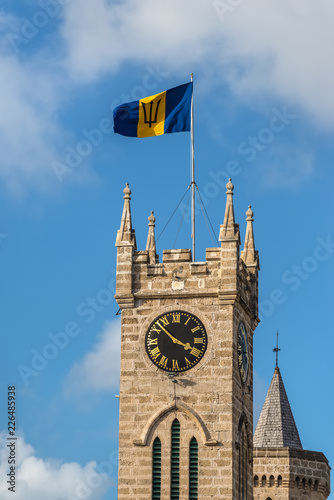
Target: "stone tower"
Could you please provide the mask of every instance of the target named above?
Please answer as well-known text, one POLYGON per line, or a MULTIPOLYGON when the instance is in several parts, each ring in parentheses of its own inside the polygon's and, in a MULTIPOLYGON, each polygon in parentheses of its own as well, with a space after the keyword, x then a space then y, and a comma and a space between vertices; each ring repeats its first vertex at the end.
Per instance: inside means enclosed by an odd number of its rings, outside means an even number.
POLYGON ((172 500, 198 499, 203 500, 252 500, 253 402, 253 333, 258 323, 258 254, 254 247, 253 214, 250 207, 247 211, 247 224, 244 248, 240 253, 239 225, 235 223, 233 204, 233 185, 230 179, 227 185, 227 198, 224 221, 220 228, 220 248, 206 248, 206 261, 192 262, 190 249, 164 250, 161 263, 156 252, 154 214, 150 215, 146 250, 137 250, 135 234, 131 218, 129 185, 124 190, 124 205, 120 228, 116 237, 117 259, 116 299, 121 310, 121 353, 118 500, 147 500, 151 499, 172 500))
POLYGON ((275 370, 254 435, 254 462, 253 466, 254 480, 254 500, 325 500, 330 492, 330 469, 327 459, 322 453, 304 450, 302 446, 297 428, 286 393, 278 365, 275 370))

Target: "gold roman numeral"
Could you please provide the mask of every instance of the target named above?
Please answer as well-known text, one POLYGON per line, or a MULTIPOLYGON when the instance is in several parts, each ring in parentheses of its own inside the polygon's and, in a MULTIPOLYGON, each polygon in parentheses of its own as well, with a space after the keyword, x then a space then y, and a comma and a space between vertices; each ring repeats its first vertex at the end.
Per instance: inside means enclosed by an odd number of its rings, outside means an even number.
POLYGON ((181 314, 179 313, 172 313, 173 318, 172 321, 174 323, 180 323, 180 318, 181 314))
POLYGON ((199 330, 200 330, 200 326, 197 326, 191 330, 192 332, 193 333, 194 333, 199 330))
POLYGON ((239 367, 241 367, 243 363, 242 358, 242 354, 239 354, 238 357, 238 363, 239 367))
POLYGON ((161 354, 159 347, 157 347, 151 350, 151 356, 153 360, 156 360, 161 354))
POLYGON ((194 338, 194 343, 200 344, 198 343, 202 344, 204 343, 204 339, 201 337, 199 338, 194 338))
POLYGON ((158 338, 153 338, 155 339, 149 338, 148 341, 148 345, 157 345, 158 343, 158 338))
POLYGON ((191 318, 190 315, 185 323, 185 325, 187 325, 191 318))
POLYGON ((201 353, 197 348, 193 347, 191 351, 190 350, 190 354, 191 354, 198 358, 199 357, 201 353))
POLYGON ((149 332, 155 332, 159 334, 161 331, 161 329, 158 329, 156 325, 154 325, 151 327, 151 331, 149 332))
POLYGON ((178 361, 173 359, 172 362, 172 370, 179 371, 179 368, 178 361))
POLYGON ((165 326, 169 324, 169 322, 166 315, 163 316, 158 319, 163 323, 163 326, 165 326))
POLYGON ((192 363, 186 358, 188 357, 186 357, 184 358, 186 363, 186 367, 191 366, 192 363))
POLYGON ((162 356, 158 364, 163 368, 166 368, 167 366, 168 360, 169 359, 164 356, 162 356))

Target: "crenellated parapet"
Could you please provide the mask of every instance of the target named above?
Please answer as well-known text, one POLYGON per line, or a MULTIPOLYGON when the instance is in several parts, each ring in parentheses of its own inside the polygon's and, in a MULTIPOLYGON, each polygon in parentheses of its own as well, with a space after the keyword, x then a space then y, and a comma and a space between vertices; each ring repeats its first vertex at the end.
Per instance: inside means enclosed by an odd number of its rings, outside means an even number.
POLYGON ((147 299, 187 297, 197 297, 200 290, 202 297, 218 296, 220 304, 233 304, 238 300, 244 308, 249 310, 254 319, 254 328, 258 322, 258 278, 259 264, 258 253, 255 249, 253 229, 253 213, 249 208, 247 212, 247 226, 244 250, 240 251, 240 236, 239 225, 234 222, 233 191, 234 187, 230 179, 227 185, 227 196, 224 221, 220 228, 220 247, 206 249, 206 260, 202 262, 192 262, 191 249, 176 249, 164 250, 161 263, 156 252, 155 231, 155 218, 152 211, 149 219, 146 250, 136 250, 135 232, 132 227, 130 204, 130 192, 128 184, 124 191, 124 205, 121 223, 116 239, 117 253, 117 268, 116 299, 121 308, 134 307, 135 299, 147 299))

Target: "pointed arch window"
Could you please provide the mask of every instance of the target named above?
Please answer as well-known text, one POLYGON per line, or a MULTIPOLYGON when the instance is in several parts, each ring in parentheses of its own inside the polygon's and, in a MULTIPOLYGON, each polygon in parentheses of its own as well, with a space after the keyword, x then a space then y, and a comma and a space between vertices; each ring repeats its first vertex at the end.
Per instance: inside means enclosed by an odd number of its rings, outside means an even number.
POLYGON ((264 474, 262 477, 261 483, 262 487, 266 487, 266 477, 264 474))
POLYGON ((156 437, 153 443, 152 456, 152 500, 161 500, 161 442, 159 438, 160 437, 156 437))
POLYGON ((282 486, 282 477, 280 474, 277 479, 277 486, 280 487, 282 486))
POLYGON ((180 482, 180 425, 179 420, 175 419, 172 424, 171 433, 171 493, 170 500, 179 500, 180 482))
POLYGON ((198 443, 195 437, 193 437, 190 442, 189 449, 189 500, 198 500, 198 443))
POLYGON ((272 474, 269 479, 269 486, 272 487, 274 486, 275 482, 274 476, 272 474))
POLYGON ((248 446, 247 441, 246 426, 242 421, 239 437, 239 500, 247 500, 247 486, 248 482, 247 480, 247 476, 248 466, 247 468, 248 460, 248 446))

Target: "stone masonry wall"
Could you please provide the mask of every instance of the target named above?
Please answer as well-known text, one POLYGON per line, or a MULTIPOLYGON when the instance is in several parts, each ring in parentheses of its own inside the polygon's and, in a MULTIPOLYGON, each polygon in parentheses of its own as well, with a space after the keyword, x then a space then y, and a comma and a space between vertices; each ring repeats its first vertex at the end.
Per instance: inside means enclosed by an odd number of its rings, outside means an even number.
POLYGON ((287 448, 254 448, 254 462, 253 466, 254 482, 254 500, 266 500, 269 498, 273 500, 325 500, 329 494, 330 478, 329 480, 330 469, 327 460, 322 453, 312 452, 305 450, 295 450, 287 448))
MULTIPOLYGON (((203 500, 220 499, 238 499, 238 451, 236 445, 240 418, 243 413, 247 426, 250 446, 252 450, 252 332, 256 325, 256 317, 250 308, 253 299, 248 298, 253 285, 245 269, 239 270, 233 262, 222 271, 222 249, 207 249, 206 263, 191 263, 189 250, 164 251, 163 264, 149 265, 147 252, 135 252, 129 269, 129 252, 120 252, 119 265, 127 272, 118 278, 118 300, 122 310, 119 461, 119 500, 147 500, 151 498, 152 468, 152 443, 157 435, 162 441, 162 500, 170 499, 170 430, 172 421, 177 417, 181 425, 181 460, 180 499, 188 499, 188 450, 190 439, 195 435, 199 446, 199 498, 203 500), (151 363, 145 351, 145 332, 155 317, 164 312, 173 309, 180 309, 197 315, 205 326, 208 337, 208 348, 201 362, 189 371, 171 377, 151 363), (242 387, 237 364, 237 330, 240 320, 244 321, 249 338, 250 360, 248 387, 242 387), (237 290, 234 282, 237 272, 237 290)), ((249 482, 248 500, 252 498, 252 470, 251 450, 248 471, 249 482)))

